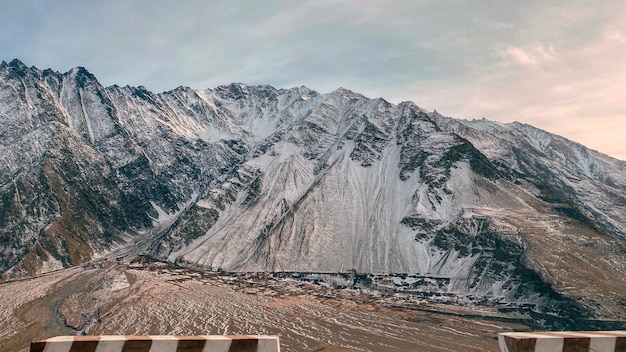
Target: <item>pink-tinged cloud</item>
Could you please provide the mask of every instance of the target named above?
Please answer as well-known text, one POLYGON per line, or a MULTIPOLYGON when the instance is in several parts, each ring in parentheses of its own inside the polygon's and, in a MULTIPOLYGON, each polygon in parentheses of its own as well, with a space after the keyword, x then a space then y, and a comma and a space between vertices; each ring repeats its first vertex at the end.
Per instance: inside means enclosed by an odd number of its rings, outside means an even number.
MULTIPOLYGON (((626 160, 626 63, 626 23, 614 11, 605 13, 597 31, 582 38, 574 37, 577 22, 568 23, 566 18, 557 26, 553 28, 554 32, 562 32, 559 36, 547 31, 543 42, 540 33, 530 40, 524 37, 519 43, 510 42, 505 45, 495 45, 494 52, 502 61, 480 68, 462 77, 454 77, 442 82, 423 82, 403 87, 412 90, 415 101, 428 109, 435 109, 449 116, 465 118, 486 118, 503 122, 522 121, 581 143, 586 146, 620 159, 626 160)), ((590 11, 579 13, 575 20, 579 21, 582 15, 588 16, 590 11)))
POLYGON ((531 67, 542 64, 550 62, 554 60, 556 55, 554 48, 551 46, 545 47, 542 45, 538 45, 528 49, 524 49, 514 46, 508 46, 505 53, 516 63, 522 66, 531 67))

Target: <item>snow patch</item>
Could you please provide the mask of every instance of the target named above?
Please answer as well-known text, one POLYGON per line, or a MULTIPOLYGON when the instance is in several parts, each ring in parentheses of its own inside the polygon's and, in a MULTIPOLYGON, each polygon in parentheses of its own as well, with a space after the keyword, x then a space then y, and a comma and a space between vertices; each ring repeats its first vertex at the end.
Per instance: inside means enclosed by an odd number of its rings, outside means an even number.
POLYGON ((151 217, 155 226, 158 225, 166 223, 170 223, 174 222, 180 213, 180 212, 172 214, 170 214, 163 210, 160 206, 155 203, 151 201, 150 202, 150 203, 157 213, 158 214, 157 218, 155 218, 151 217))
POLYGON ((229 133, 213 126, 206 126, 198 132, 198 136, 203 140, 210 143, 215 143, 221 140, 227 140, 233 138, 232 134, 229 133))
POLYGON ((48 253, 48 260, 44 261, 41 262, 41 267, 37 270, 36 275, 38 275, 62 269, 64 268, 62 262, 54 258, 50 255, 48 253))
POLYGON ((119 273, 121 274, 116 275, 112 278, 112 282, 110 287, 112 291, 118 291, 128 287, 130 287, 130 285, 125 274, 123 273, 119 273))

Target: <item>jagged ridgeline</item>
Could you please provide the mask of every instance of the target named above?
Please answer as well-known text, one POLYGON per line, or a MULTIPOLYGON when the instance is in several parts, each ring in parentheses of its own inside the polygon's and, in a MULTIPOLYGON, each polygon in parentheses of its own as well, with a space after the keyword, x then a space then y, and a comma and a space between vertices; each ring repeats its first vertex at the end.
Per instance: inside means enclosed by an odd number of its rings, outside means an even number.
POLYGON ((457 120, 426 111, 409 102, 394 105, 382 99, 370 99, 343 88, 323 95, 304 87, 288 89, 234 84, 201 91, 183 87, 156 95, 142 87, 102 87, 91 73, 80 67, 65 73, 35 69, 16 60, 0 65, 0 271, 7 278, 31 275, 90 261, 95 257, 143 252, 169 260, 201 265, 214 270, 247 271, 406 273, 446 279, 445 292, 494 301, 529 303, 543 313, 570 311, 590 318, 623 319, 626 315, 622 295, 626 290, 626 163, 588 149, 579 144, 523 124, 457 120))

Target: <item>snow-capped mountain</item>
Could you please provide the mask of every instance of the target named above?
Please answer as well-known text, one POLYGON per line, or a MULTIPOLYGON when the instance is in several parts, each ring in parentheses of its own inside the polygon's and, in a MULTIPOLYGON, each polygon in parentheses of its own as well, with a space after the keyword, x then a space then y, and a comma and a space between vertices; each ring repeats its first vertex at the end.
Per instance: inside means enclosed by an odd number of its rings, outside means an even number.
POLYGON ((38 273, 128 251, 146 251, 161 258, 227 271, 291 271, 391 273, 416 273, 451 279, 448 292, 543 304, 546 311, 572 299, 601 318, 625 317, 621 294, 626 288, 626 164, 561 137, 520 123, 503 124, 486 120, 462 121, 423 110, 409 101, 394 105, 382 99, 371 99, 342 88, 324 95, 304 87, 285 89, 236 83, 202 91, 183 87, 156 95, 142 87, 102 87, 94 76, 81 67, 64 73, 35 69, 16 60, 0 64, 0 271, 8 278, 38 273))

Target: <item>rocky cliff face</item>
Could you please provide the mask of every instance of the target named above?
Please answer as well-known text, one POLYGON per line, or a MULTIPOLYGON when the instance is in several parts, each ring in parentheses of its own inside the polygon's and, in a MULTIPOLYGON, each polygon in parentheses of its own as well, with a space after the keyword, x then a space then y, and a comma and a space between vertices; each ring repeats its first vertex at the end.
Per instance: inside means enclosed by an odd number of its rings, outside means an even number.
POLYGON ((0 270, 6 277, 28 275, 88 261, 95 257, 142 250, 169 260, 201 265, 217 270, 415 273, 451 279, 446 291, 492 299, 541 304, 544 311, 556 310, 580 297, 590 297, 573 305, 593 311, 597 317, 616 318, 625 315, 619 292, 626 290, 624 244, 626 237, 626 163, 524 124, 457 120, 426 111, 409 102, 393 105, 382 99, 371 99, 344 89, 322 95, 304 87, 289 89, 233 84, 203 91, 182 87, 158 95, 140 87, 102 87, 92 75, 80 67, 64 74, 27 67, 17 60, 0 65, 0 270))

